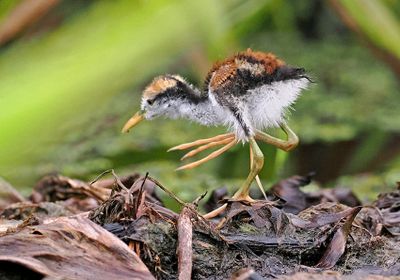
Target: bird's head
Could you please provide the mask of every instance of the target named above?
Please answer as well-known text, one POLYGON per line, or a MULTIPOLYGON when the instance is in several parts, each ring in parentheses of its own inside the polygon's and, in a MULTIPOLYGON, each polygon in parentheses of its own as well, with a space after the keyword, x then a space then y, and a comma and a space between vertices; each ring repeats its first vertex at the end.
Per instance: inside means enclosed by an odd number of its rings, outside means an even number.
POLYGON ((193 86, 188 83, 181 77, 177 75, 164 75, 157 77, 147 86, 143 92, 141 103, 141 110, 139 111, 127 121, 122 130, 124 132, 128 132, 133 127, 143 120, 146 119, 150 120, 151 119, 162 116, 170 118, 175 118, 179 117, 179 109, 185 99, 195 99, 200 93, 193 86))

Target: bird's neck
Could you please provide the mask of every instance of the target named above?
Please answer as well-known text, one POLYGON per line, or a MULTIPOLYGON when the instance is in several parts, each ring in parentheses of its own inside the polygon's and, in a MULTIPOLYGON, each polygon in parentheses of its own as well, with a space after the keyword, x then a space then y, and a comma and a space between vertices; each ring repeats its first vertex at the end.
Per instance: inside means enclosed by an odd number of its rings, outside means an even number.
POLYGON ((178 108, 179 112, 178 114, 183 118, 191 120, 198 123, 202 125, 211 126, 217 125, 221 124, 221 112, 219 112, 217 107, 213 105, 209 98, 204 96, 194 99, 186 99, 182 102, 178 108))

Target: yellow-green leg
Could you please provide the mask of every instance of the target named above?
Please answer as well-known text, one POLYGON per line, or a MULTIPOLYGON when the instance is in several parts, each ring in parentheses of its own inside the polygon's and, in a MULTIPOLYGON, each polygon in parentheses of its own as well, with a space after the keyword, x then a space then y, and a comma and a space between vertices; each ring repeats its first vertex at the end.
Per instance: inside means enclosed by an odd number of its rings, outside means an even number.
MULTIPOLYGON (((264 163, 264 158, 263 154, 261 150, 253 137, 249 139, 249 143, 251 148, 252 158, 252 163, 250 168, 250 172, 244 183, 242 185, 240 189, 236 192, 232 198, 234 200, 245 200, 251 202, 256 201, 250 197, 249 194, 250 187, 252 183, 262 168, 264 163)), ((204 218, 209 219, 217 216, 225 210, 228 204, 225 204, 220 207, 208 213, 203 216, 204 218)))
MULTIPOLYGON (((266 200, 268 200, 267 196, 265 192, 264 188, 258 175, 255 178, 256 183, 259 188, 265 199, 266 200)), ((253 153, 250 145, 250 169, 253 164, 253 153)))
MULTIPOLYGON (((272 136, 268 134, 261 131, 257 130, 256 134, 254 138, 249 139, 252 161, 250 172, 246 180, 238 191, 234 194, 233 199, 238 200, 254 201, 249 195, 249 191, 252 181, 257 178, 258 174, 263 166, 264 162, 264 157, 256 141, 259 140, 272 145, 276 147, 285 151, 289 151, 293 149, 297 146, 299 142, 299 138, 297 136, 290 128, 287 124, 282 124, 281 128, 287 136, 287 140, 283 140, 272 136)), ((220 207, 204 215, 204 217, 209 219, 219 215, 221 213, 226 209, 227 205, 226 203, 220 207)))
POLYGON ((287 136, 287 140, 283 140, 272 136, 268 134, 261 131, 257 130, 255 137, 255 139, 260 140, 264 142, 272 145, 276 147, 285 151, 289 151, 298 146, 299 140, 298 136, 293 132, 287 124, 283 124, 282 123, 281 128, 285 133, 287 136))
POLYGON ((250 202, 254 201, 249 195, 249 193, 250 187, 252 183, 261 170, 264 164, 264 156, 255 139, 253 137, 249 139, 249 143, 251 148, 252 156, 252 164, 250 168, 250 172, 248 176, 243 184, 239 190, 234 194, 233 199, 250 201, 250 202))

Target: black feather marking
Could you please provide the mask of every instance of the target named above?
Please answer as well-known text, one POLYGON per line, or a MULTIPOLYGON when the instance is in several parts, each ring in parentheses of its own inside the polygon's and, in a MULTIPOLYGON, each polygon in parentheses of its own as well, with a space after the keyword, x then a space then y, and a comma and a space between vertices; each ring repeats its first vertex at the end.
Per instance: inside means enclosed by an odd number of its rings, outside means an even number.
POLYGON ((205 101, 208 97, 204 95, 201 95, 197 92, 195 90, 192 86, 177 79, 172 76, 169 76, 169 78, 173 79, 177 82, 176 86, 168 88, 163 92, 155 96, 156 97, 152 99, 152 102, 159 101, 159 102, 163 102, 166 100, 187 100, 189 103, 194 104, 198 104, 205 101))
POLYGON ((269 75, 268 74, 262 75, 253 75, 249 70, 245 69, 241 69, 237 71, 236 79, 233 79, 228 83, 224 86, 223 92, 229 93, 237 96, 241 96, 246 94, 248 90, 249 90, 280 81, 295 80, 304 78, 312 82, 310 78, 305 74, 305 70, 302 68, 295 68, 287 66, 283 66, 278 68, 273 74, 269 75))
POLYGON ((240 110, 236 107, 234 106, 230 106, 229 108, 235 117, 238 121, 242 128, 247 138, 248 137, 250 136, 250 128, 249 128, 244 120, 240 110))
MULTIPOLYGON (((310 77, 306 75, 304 68, 293 67, 285 65, 277 68, 272 74, 254 75, 250 70, 244 69, 238 69, 237 74, 234 79, 230 79, 228 83, 224 87, 226 91, 233 92, 237 95, 244 95, 249 90, 259 87, 263 85, 270 84, 274 82, 291 80, 295 80, 299 79, 304 78, 311 82, 314 82, 310 77)), ((208 93, 210 80, 211 80, 211 75, 208 75, 205 82, 204 86, 203 93, 208 93)))

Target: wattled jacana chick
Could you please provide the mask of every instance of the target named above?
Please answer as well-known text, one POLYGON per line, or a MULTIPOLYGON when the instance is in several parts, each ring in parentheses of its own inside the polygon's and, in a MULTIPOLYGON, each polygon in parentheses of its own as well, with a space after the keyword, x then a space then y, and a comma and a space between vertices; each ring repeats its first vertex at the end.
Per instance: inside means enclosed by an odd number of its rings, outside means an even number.
MULTIPOLYGON (((303 68, 290 67, 271 53, 257 52, 250 49, 235 55, 215 64, 209 72, 205 81, 205 90, 202 92, 177 75, 167 75, 158 77, 144 90, 141 105, 141 110, 128 121, 123 128, 125 132, 144 119, 151 119, 161 116, 174 119, 179 117, 188 119, 204 125, 223 125, 228 126, 231 133, 219 135, 214 137, 180 145, 170 150, 181 150, 199 146, 184 156, 184 158, 191 157, 204 150, 219 145, 225 145, 203 159, 184 166, 178 169, 186 169, 195 167, 221 154, 239 142, 249 142, 251 163, 249 175, 241 187, 234 195, 232 199, 253 201, 249 196, 249 190, 251 183, 255 180, 263 165, 263 155, 256 141, 259 140, 273 145, 286 151, 293 149, 298 143, 298 138, 286 124, 285 117, 288 110, 298 97, 302 90, 308 86, 310 79, 306 76, 303 68), (265 128, 280 126, 287 135, 288 139, 284 140, 279 139, 262 132, 265 128)), ((208 217, 212 217, 220 213, 227 206, 223 207, 206 215, 208 217)))

